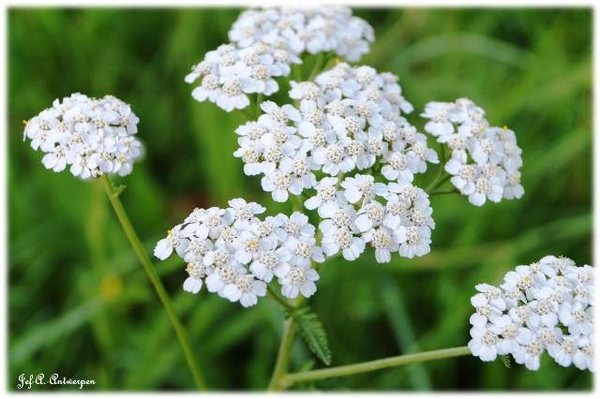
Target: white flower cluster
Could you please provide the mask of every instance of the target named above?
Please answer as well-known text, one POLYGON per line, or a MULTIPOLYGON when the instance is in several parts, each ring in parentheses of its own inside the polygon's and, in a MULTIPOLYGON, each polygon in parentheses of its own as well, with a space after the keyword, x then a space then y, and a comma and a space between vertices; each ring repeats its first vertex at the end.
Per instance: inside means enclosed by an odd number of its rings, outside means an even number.
POLYGON ((211 101, 227 112, 247 107, 250 103, 248 94, 259 94, 270 95, 278 91, 279 85, 273 78, 290 75, 291 64, 298 64, 302 62, 299 57, 305 50, 311 53, 334 51, 340 56, 352 61, 358 60, 361 55, 369 51, 369 43, 374 40, 372 27, 362 19, 352 16, 351 8, 334 6, 321 6, 312 8, 296 7, 270 8, 260 10, 249 10, 242 13, 229 32, 231 43, 221 45, 216 49, 207 53, 203 61, 192 67, 192 71, 185 77, 185 81, 190 84, 200 79, 200 84, 192 92, 192 96, 198 101, 211 101))
POLYGON ((134 160, 141 156, 142 145, 134 136, 137 132, 138 117, 133 113, 129 105, 112 96, 108 95, 100 99, 91 98, 78 92, 60 102, 57 98, 51 108, 47 108, 38 115, 27 121, 24 131, 24 139, 29 138, 33 149, 45 152, 42 162, 46 168, 59 172, 63 170, 69 165, 71 173, 84 179, 115 173, 124 176, 131 172, 134 160))
POLYGON ((214 207, 207 209, 196 208, 184 221, 168 232, 168 236, 157 243, 153 254, 163 261, 175 251, 187 264, 188 277, 183 284, 184 290, 193 293, 199 292, 205 281, 208 292, 217 292, 219 296, 247 307, 255 305, 260 297, 266 296, 267 284, 276 276, 283 296, 292 299, 300 295, 310 298, 316 291, 315 281, 319 279, 318 272, 311 267, 312 262, 323 262, 325 258, 321 248, 316 246, 315 229, 308 221, 308 217, 297 212, 289 216, 282 214, 260 220, 256 215, 263 213, 265 208, 253 202, 248 203, 242 199, 238 198, 229 201, 230 208, 222 209, 214 207))
POLYGON ((524 364, 529 370, 537 370, 540 366, 540 358, 545 350, 559 365, 566 367, 573 365, 579 369, 594 371, 593 355, 594 269, 588 265, 577 267, 573 261, 565 257, 546 256, 539 261, 527 266, 517 266, 515 270, 506 274, 503 284, 499 287, 483 284, 475 286, 479 293, 470 299, 476 311, 470 318, 472 338, 468 344, 472 354, 484 361, 492 361, 499 355, 512 355, 518 364, 524 364))
POLYGON ((290 194, 299 195, 308 189, 316 189, 317 195, 304 204, 309 209, 318 208, 320 216, 327 219, 319 225, 323 233, 323 248, 328 256, 340 251, 347 260, 354 260, 362 253, 367 242, 376 248, 376 261, 389 262, 391 252, 398 251, 405 257, 421 256, 429 252, 430 234, 434 225, 427 195, 411 184, 415 174, 426 172, 428 162, 438 162, 437 153, 427 147, 425 135, 417 132, 401 114, 412 112, 412 106, 404 99, 396 76, 389 73, 378 74, 376 70, 367 66, 354 67, 342 63, 316 77, 315 82, 291 82, 290 97, 300 102, 298 108, 288 104, 281 106, 269 101, 260 104, 264 113, 255 121, 248 122, 237 129, 239 149, 233 154, 244 161, 244 172, 248 175, 263 175, 261 182, 263 190, 271 193, 275 201, 286 202, 290 194), (386 183, 377 182, 369 175, 374 167, 381 168, 381 174, 386 183), (359 170, 367 173, 343 178, 359 170), (382 204, 375 199, 376 195, 386 201, 382 204), (317 181, 316 173, 324 177, 317 181))
POLYGON ((431 230, 436 226, 431 216, 432 212, 427 194, 421 189, 409 183, 376 183, 373 176, 357 174, 353 177, 347 177, 341 183, 342 191, 337 188, 338 178, 329 177, 322 179, 317 187, 317 194, 306 201, 305 206, 309 209, 317 209, 323 220, 318 226, 323 234, 322 246, 327 257, 341 252, 345 260, 356 260, 363 252, 367 242, 375 249, 375 255, 377 263, 388 263, 391 259, 391 252, 398 252, 401 256, 409 258, 426 255, 430 250, 431 230))
POLYGON ((314 171, 321 171, 327 175, 336 177, 341 173, 348 173, 354 170, 367 170, 375 166, 378 160, 383 166, 382 173, 388 180, 403 183, 411 183, 415 173, 426 172, 426 162, 438 162, 436 153, 427 147, 426 136, 420 133, 400 114, 412 111, 412 106, 403 96, 396 76, 389 73, 378 74, 376 70, 367 66, 352 67, 342 62, 332 69, 317 76, 315 82, 291 82, 290 97, 298 101, 299 107, 288 104, 281 106, 269 101, 260 104, 264 113, 255 121, 248 122, 237 129, 239 149, 233 154, 244 161, 244 172, 248 175, 264 175, 261 182, 264 190, 272 193, 273 199, 279 202, 287 201, 289 193, 296 195, 317 185, 314 171))
POLYGON ((374 32, 372 27, 363 19, 353 16, 350 7, 328 5, 330 6, 288 6, 275 8, 251 9, 243 12, 235 22, 229 32, 229 39, 240 47, 246 47, 262 41, 270 43, 286 43, 293 54, 300 55, 304 50, 312 54, 334 51, 337 55, 350 61, 358 61, 362 55, 369 52, 371 44, 374 40, 374 32))
POLYGON ((273 77, 289 75, 291 63, 301 63, 299 58, 291 53, 283 46, 277 46, 258 41, 249 47, 239 48, 233 44, 223 44, 216 49, 207 53, 203 61, 192 67, 192 71, 184 78, 187 83, 194 83, 197 79, 201 79, 201 84, 192 91, 192 97, 201 102, 207 99, 228 112, 237 109, 242 109, 248 106, 250 102, 247 94, 256 93, 267 95, 275 93, 279 88, 273 77))
POLYGON ((485 112, 468 99, 462 98, 452 102, 430 102, 426 104, 425 111, 421 116, 430 120, 424 129, 436 137, 438 142, 446 144, 452 151, 451 157, 445 165, 445 170, 452 175, 451 182, 463 195, 468 196, 471 203, 480 207, 488 200, 499 202, 503 198, 509 199, 520 198, 525 192, 520 183, 521 175, 519 170, 522 165, 521 150, 517 145, 515 133, 506 127, 490 127, 488 122, 484 117, 485 112))

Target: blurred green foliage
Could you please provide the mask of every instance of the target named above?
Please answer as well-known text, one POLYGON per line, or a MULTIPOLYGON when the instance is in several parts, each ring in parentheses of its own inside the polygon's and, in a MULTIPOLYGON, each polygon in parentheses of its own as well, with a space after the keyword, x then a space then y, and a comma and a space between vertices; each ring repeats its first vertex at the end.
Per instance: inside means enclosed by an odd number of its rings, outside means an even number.
MULTIPOLYGON (((40 155, 22 141, 23 121, 34 116, 56 99, 78 91, 94 97, 112 93, 130 104, 140 118, 139 135, 146 145, 146 157, 123 182, 128 188, 121 196, 148 251, 195 206, 224 206, 229 198, 240 196, 268 205, 269 213, 288 211, 287 204, 275 204, 260 190, 259 179, 244 177, 241 162, 231 155, 236 146, 235 127, 244 121, 240 113, 227 114, 212 104, 195 102, 182 78, 206 52, 227 41, 227 32, 239 9, 84 8, 79 9, 9 8, 8 15, 9 128, 8 132, 9 256, 9 389, 15 389, 18 374, 58 373, 62 376, 96 379, 94 390, 191 390, 194 386, 171 326, 107 203, 99 182, 83 182, 66 173, 57 174, 42 168, 40 155)), ((549 254, 566 255, 580 264, 591 263, 591 134, 591 9, 553 9, 378 9, 354 10, 374 26, 377 39, 363 63, 398 74, 406 97, 416 106, 410 121, 423 128, 418 114, 427 101, 469 97, 486 110, 490 123, 515 129, 524 156, 523 179, 526 195, 520 200, 474 207, 463 197, 439 196, 432 200, 436 223, 431 254, 412 261, 395 257, 390 265, 376 265, 372 251, 355 262, 332 262, 323 269, 318 293, 309 302, 328 330, 334 366, 412 352, 465 345, 469 338, 470 297, 477 283, 499 284, 506 271, 549 254)), ((267 385, 281 334, 282 311, 267 299, 248 310, 202 291, 197 297, 183 292, 181 286, 186 274, 181 263, 173 259, 155 264, 189 333, 195 353, 212 390, 261 390, 267 385)), ((500 360, 488 364, 467 356, 303 385, 299 389, 364 390, 542 390, 591 390, 591 373, 560 367, 545 356, 540 372, 531 372, 516 364, 507 369, 500 360)), ((292 368, 296 371, 314 359, 298 339, 292 351, 292 368)))

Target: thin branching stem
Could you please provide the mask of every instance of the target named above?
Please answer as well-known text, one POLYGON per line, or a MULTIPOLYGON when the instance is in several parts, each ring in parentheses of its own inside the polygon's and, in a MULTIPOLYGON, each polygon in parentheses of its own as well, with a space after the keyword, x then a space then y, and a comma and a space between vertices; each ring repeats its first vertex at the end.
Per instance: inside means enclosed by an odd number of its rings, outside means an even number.
POLYGON ((284 320, 284 327, 283 334, 275 366, 270 383, 267 389, 269 391, 276 391, 281 390, 281 379, 287 372, 290 354, 295 334, 295 322, 293 317, 284 320))
POLYGON ((345 366, 335 367, 319 370, 315 370, 290 374, 282 376, 279 382, 279 388, 285 389, 295 384, 302 382, 319 380, 350 375, 388 368, 401 366, 409 364, 468 355, 471 353, 467 346, 430 351, 387 358, 361 363, 354 364, 345 366))
POLYGON ((108 176, 104 175, 102 179, 105 190, 122 227, 133 249, 142 265, 160 300, 176 333, 188 366, 198 390, 207 390, 206 385, 202 376, 193 354, 188 336, 176 314, 170 299, 157 273, 152 265, 122 204, 119 198, 119 192, 114 187, 108 176))

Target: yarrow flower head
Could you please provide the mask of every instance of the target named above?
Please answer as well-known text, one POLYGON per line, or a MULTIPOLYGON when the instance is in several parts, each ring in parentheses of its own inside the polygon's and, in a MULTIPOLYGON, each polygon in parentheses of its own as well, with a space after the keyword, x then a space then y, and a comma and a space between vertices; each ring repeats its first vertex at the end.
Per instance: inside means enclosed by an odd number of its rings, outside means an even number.
POLYGON ((305 51, 313 54, 334 51, 338 56, 351 61, 357 61, 370 50, 370 45, 374 40, 373 28, 364 20, 353 15, 349 7, 328 5, 330 6, 287 6, 274 8, 252 9, 243 12, 234 23, 228 35, 230 40, 242 48, 248 47, 258 42, 264 42, 275 44, 285 43, 292 54, 299 55, 305 51))
POLYGON ((142 155, 142 144, 136 138, 138 118, 132 111, 129 105, 109 94, 101 99, 91 98, 78 92, 68 97, 63 98, 62 102, 56 99, 51 106, 25 123, 24 139, 31 139, 31 147, 35 150, 40 150, 46 154, 42 160, 44 166, 57 172, 64 170, 68 165, 71 173, 83 179, 116 173, 123 176, 131 172, 134 161, 142 155))
POLYGON ((353 67, 341 62, 335 67, 317 76, 314 82, 291 82, 290 98, 298 100, 298 107, 288 104, 281 106, 269 101, 260 104, 264 113, 255 121, 248 122, 237 129, 239 148, 233 155, 242 159, 245 165, 244 170, 247 175, 264 175, 261 182, 264 190, 271 193, 275 201, 284 202, 290 193, 295 195, 317 186, 316 171, 332 177, 371 168, 378 162, 384 165, 382 172, 386 180, 404 183, 413 182, 414 174, 426 172, 427 163, 438 163, 436 152, 427 147, 425 136, 419 132, 401 115, 412 111, 412 105, 404 98, 396 77, 389 73, 380 73, 368 66, 353 67))
POLYGON ((510 199, 523 197, 524 190, 520 182, 521 178, 520 169, 522 165, 521 150, 517 144, 515 133, 506 127, 490 127, 488 121, 484 118, 485 112, 469 99, 461 98, 452 103, 448 102, 431 102, 425 105, 425 112, 420 115, 429 120, 424 130, 435 136, 438 142, 447 145, 452 151, 450 159, 445 163, 445 171, 452 175, 451 182, 463 195, 468 196, 471 203, 480 207, 488 200, 498 203, 503 198, 510 199))
POLYGON ((185 77, 185 81, 190 84, 200 79, 200 84, 192 91, 192 95, 198 102, 209 100, 228 112, 237 109, 242 109, 250 105, 248 94, 256 93, 270 95, 278 91, 279 87, 274 77, 289 75, 291 63, 301 63, 299 58, 289 52, 286 48, 262 42, 258 42, 249 47, 239 48, 232 44, 225 44, 207 53, 203 61, 192 67, 192 71, 185 77))
POLYGON ((297 212, 289 216, 282 214, 272 217, 268 216, 262 220, 257 216, 264 212, 265 208, 256 203, 237 198, 230 201, 227 209, 216 208, 202 209, 197 208, 180 224, 169 230, 167 237, 157 243, 153 254, 162 261, 174 252, 187 263, 186 270, 189 275, 182 286, 186 292, 198 293, 204 284, 209 292, 214 292, 232 302, 238 302, 245 307, 253 306, 258 302, 258 298, 266 295, 267 286, 276 276, 283 296, 293 299, 300 295, 310 298, 316 291, 316 283, 320 276, 312 267, 313 262, 323 262, 325 258, 320 247, 316 245, 315 227, 310 224, 307 217, 297 212))
POLYGON ((389 73, 380 73, 368 66, 353 67, 343 63, 317 76, 314 82, 291 82, 290 97, 298 101, 298 107, 288 104, 281 106, 269 101, 260 104, 264 113, 255 121, 248 122, 237 129, 239 148, 233 154, 244 162, 244 170, 247 175, 262 175, 261 184, 264 190, 271 193, 274 201, 286 202, 290 195, 300 195, 307 191, 317 192, 304 203, 306 209, 316 209, 323 220, 318 226, 323 234, 323 248, 328 257, 340 252, 346 260, 354 260, 362 254, 368 243, 374 248, 378 262, 390 262, 390 252, 397 252, 406 257, 421 256, 429 252, 431 230, 434 226, 427 193, 411 184, 415 174, 426 172, 428 163, 438 163, 437 154, 427 146, 425 135, 417 131, 402 115, 413 111, 412 105, 404 98, 396 77, 389 73), (376 178, 364 171, 380 165, 382 173, 376 178))
POLYGON ((531 370, 537 370, 540 366, 540 358, 545 351, 561 366, 566 367, 573 365, 579 369, 594 371, 593 350, 593 324, 594 301, 593 268, 587 264, 579 268, 572 260, 563 257, 547 256, 539 261, 526 266, 522 265, 505 275, 503 284, 497 287, 486 284, 480 284, 476 286, 478 293, 470 299, 476 311, 470 318, 471 328, 470 334, 472 338, 468 344, 472 354, 484 361, 492 361, 499 355, 512 355, 516 362, 531 370))
POLYGON ((369 43, 374 40, 372 27, 362 19, 353 16, 349 7, 321 6, 312 8, 296 7, 268 8, 261 10, 249 10, 242 13, 229 32, 231 43, 221 45, 216 49, 208 52, 200 63, 193 66, 191 72, 185 77, 185 81, 190 84, 199 80, 200 84, 192 92, 193 98, 200 102, 209 100, 227 112, 245 108, 250 104, 249 94, 260 94, 268 96, 278 91, 280 87, 274 78, 290 75, 291 65, 302 63, 300 57, 304 51, 315 53, 335 51, 337 55, 356 62, 364 53, 369 52, 369 43))

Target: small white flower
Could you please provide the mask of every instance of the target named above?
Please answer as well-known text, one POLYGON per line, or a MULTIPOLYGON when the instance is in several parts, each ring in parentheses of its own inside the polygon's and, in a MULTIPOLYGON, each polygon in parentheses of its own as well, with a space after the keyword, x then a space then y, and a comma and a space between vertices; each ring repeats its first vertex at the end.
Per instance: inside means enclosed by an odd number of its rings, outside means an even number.
POLYGON ((189 274, 189 276, 184 282, 183 287, 184 291, 189 292, 195 294, 199 292, 201 288, 203 283, 203 279, 206 274, 206 269, 203 264, 195 263, 188 263, 186 270, 189 274))
POLYGON ((573 356, 573 363, 578 369, 583 370, 587 369, 591 371, 595 372, 594 359, 594 353, 593 342, 591 337, 584 336, 586 337, 578 337, 577 342, 578 347, 573 356))
POLYGON ((257 303, 259 295, 261 297, 266 295, 266 285, 263 281, 255 280, 252 275, 247 274, 243 275, 237 275, 234 280, 226 285, 222 290, 222 296, 231 301, 231 302, 237 302, 238 300, 243 307, 248 307, 253 306, 257 303))
POLYGON ((540 366, 540 358, 544 350, 543 346, 539 338, 530 330, 526 328, 521 328, 517 336, 517 341, 521 346, 512 354, 517 364, 524 364, 527 369, 532 370, 538 370, 540 366))
POLYGON ((268 283, 272 280, 273 276, 282 277, 288 272, 290 267, 289 262, 291 258, 291 254, 287 251, 283 250, 280 248, 276 250, 264 251, 258 254, 250 265, 250 271, 258 278, 268 283))
POLYGON ((320 225, 325 227, 321 229, 324 233, 322 241, 322 247, 326 256, 331 256, 336 254, 341 251, 344 258, 350 261, 357 259, 363 252, 365 248, 365 243, 363 239, 358 237, 355 237, 348 227, 335 227, 327 228, 327 225, 322 224, 320 225))
POLYGON ((337 203, 337 198, 338 192, 336 188, 338 181, 338 179, 334 177, 326 177, 321 179, 316 186, 317 194, 304 202, 304 206, 308 209, 318 209, 319 216, 324 217, 324 214, 329 214, 334 211, 337 203))
POLYGON ((592 334, 593 330, 592 314, 591 313, 592 307, 585 307, 581 302, 563 302, 558 309, 558 316, 562 324, 567 327, 570 334, 588 336, 592 334))
POLYGON ((181 227, 177 226, 177 227, 173 229, 168 231, 167 237, 159 241, 156 246, 154 250, 154 256, 162 260, 163 260, 170 256, 174 249, 179 253, 183 253, 189 243, 189 240, 182 238, 179 233, 181 227))
POLYGON ((378 227, 382 222, 384 218, 385 214, 385 209, 383 205, 376 201, 370 201, 360 209, 357 213, 357 217, 355 221, 355 224, 359 231, 363 233, 369 231, 375 227, 378 227))
POLYGON ((422 226, 408 226, 403 234, 395 233, 397 239, 400 244, 400 247, 399 251, 401 255, 408 258, 419 257, 424 255, 430 252, 431 235, 431 231, 428 227, 422 226), (401 239, 404 235, 405 239, 401 239))
POLYGON ((478 357, 483 361, 487 362, 495 360, 498 354, 497 344, 499 339, 498 334, 494 332, 494 325, 488 328, 484 327, 475 327, 471 328, 470 333, 472 339, 468 342, 468 346, 474 356, 478 357))
POLYGON ((313 269, 309 267, 295 266, 290 268, 286 275, 278 279, 279 283, 282 287, 281 291, 283 296, 290 299, 296 298, 299 294, 307 298, 313 295, 316 291, 316 286, 314 282, 319 279, 318 273, 313 269))
POLYGON ((341 182, 341 185, 344 189, 344 195, 350 204, 355 204, 362 200, 364 204, 373 199, 375 195, 384 196, 387 194, 387 186, 381 183, 375 183, 373 176, 367 175, 357 175, 353 177, 348 177, 341 182))

